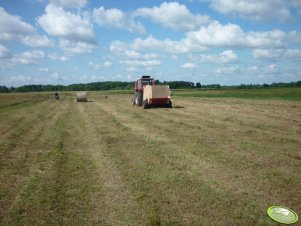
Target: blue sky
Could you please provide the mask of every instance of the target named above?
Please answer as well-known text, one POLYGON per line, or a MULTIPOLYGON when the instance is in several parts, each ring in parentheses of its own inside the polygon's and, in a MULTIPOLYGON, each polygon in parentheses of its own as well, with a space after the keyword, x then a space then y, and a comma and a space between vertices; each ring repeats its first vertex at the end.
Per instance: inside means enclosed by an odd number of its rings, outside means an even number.
POLYGON ((183 0, 179 1, 139 0, 124 1, 118 0, 0 0, 0 85, 17 86, 28 84, 61 84, 84 83, 100 81, 133 81, 143 74, 148 74, 162 81, 180 80, 198 82, 205 84, 218 83, 224 85, 301 81, 301 0, 183 0))

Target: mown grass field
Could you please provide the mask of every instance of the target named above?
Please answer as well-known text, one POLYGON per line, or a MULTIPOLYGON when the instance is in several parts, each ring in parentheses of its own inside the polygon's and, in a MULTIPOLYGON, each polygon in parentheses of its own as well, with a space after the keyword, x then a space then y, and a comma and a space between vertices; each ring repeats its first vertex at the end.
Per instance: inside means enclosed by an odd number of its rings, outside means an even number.
MULTIPOLYGON (((173 109, 160 108, 144 110, 130 105, 131 95, 100 92, 89 92, 87 103, 76 103, 75 93, 62 93, 60 101, 55 101, 52 94, 0 94, 0 225, 222 225, 279 225, 267 217, 266 210, 270 205, 283 205, 291 208, 301 215, 301 107, 300 98, 287 98, 265 96, 265 99, 231 98, 224 97, 206 98, 200 95, 183 96, 179 90, 173 97, 173 109)), ((295 89, 293 96, 300 95, 300 89, 295 89)))
POLYGON ((242 89, 230 89, 232 88, 224 89, 217 89, 213 90, 207 89, 192 89, 176 90, 174 91, 175 95, 180 96, 198 97, 217 98, 234 98, 257 99, 275 99, 297 101, 301 101, 301 87, 292 87, 290 88, 264 88, 242 89))

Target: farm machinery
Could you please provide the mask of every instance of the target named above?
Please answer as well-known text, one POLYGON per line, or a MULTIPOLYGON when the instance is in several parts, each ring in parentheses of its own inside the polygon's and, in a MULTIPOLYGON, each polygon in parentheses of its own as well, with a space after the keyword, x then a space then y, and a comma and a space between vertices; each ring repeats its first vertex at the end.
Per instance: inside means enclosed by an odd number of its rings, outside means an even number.
POLYGON ((54 95, 55 100, 59 100, 59 93, 57 92, 55 92, 54 95))
POLYGON ((152 107, 167 107, 172 108, 172 103, 170 98, 171 94, 170 93, 170 89, 168 85, 156 85, 156 83, 154 79, 149 76, 143 76, 135 82, 135 91, 134 95, 132 99, 132 104, 134 105, 141 106, 145 109, 152 107))

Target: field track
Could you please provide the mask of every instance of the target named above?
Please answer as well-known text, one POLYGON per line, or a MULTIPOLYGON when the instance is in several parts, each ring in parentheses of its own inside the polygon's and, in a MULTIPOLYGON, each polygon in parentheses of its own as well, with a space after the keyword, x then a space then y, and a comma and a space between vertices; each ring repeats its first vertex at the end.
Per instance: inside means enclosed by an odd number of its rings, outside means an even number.
POLYGON ((106 95, 100 92, 93 92, 88 95, 89 103, 77 103, 73 93, 62 94, 59 101, 54 100, 52 94, 0 94, 0 225, 222 225, 278 225, 266 216, 266 209, 273 205, 282 205, 292 208, 301 216, 301 101, 231 99, 223 98, 173 97, 174 109, 160 108, 144 110, 130 105, 131 95, 106 95))

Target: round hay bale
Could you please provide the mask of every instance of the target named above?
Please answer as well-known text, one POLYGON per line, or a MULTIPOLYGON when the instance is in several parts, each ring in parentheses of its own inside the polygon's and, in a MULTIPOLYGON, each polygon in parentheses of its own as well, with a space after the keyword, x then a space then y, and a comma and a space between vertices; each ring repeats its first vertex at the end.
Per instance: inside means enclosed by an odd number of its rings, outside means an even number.
POLYGON ((77 92, 77 102, 87 102, 87 96, 86 92, 80 91, 82 92, 77 92))

